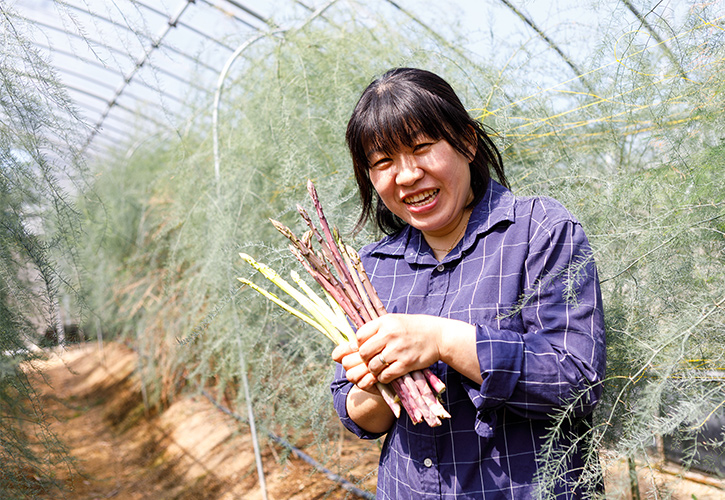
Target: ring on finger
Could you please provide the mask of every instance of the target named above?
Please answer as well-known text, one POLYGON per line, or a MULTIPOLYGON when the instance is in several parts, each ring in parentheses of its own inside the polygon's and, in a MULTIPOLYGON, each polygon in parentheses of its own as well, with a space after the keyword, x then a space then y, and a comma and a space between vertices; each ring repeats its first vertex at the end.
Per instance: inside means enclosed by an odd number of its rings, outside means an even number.
POLYGON ((383 364, 382 365, 386 367, 390 365, 390 363, 385 360, 382 353, 381 352, 378 356, 379 361, 383 364))

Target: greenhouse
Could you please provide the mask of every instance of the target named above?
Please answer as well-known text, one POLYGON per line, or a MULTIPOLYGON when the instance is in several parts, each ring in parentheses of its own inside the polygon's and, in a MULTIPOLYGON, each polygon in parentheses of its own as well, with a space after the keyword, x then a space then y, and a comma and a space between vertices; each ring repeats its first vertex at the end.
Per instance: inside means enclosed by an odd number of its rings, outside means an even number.
MULTIPOLYGON (((596 263, 606 335, 606 373, 594 391, 601 394, 582 435, 568 434, 584 394, 545 416, 547 433, 533 461, 538 498, 555 498, 557 485, 572 472, 571 457, 584 448, 577 486, 595 499, 725 499, 725 40, 725 5, 721 2, 618 0, 533 2, 520 0, 371 0, 12 0, 1 3, 0 150, 2 212, 0 230, 0 498, 264 499, 389 498, 379 483, 379 459, 392 445, 385 436, 359 440, 342 426, 329 391, 337 370, 332 351, 386 311, 355 258, 360 250, 386 236, 372 218, 361 226, 361 196, 345 134, 359 98, 368 85, 391 68, 422 68, 444 77, 500 153, 510 189, 517 198, 540 196, 557 200, 581 223, 591 248, 586 260, 596 263), (330 271, 340 282, 329 287, 314 275, 330 271), (353 291, 349 299, 334 295, 347 284, 353 291)), ((559 272, 570 306, 575 308, 582 261, 559 272)))

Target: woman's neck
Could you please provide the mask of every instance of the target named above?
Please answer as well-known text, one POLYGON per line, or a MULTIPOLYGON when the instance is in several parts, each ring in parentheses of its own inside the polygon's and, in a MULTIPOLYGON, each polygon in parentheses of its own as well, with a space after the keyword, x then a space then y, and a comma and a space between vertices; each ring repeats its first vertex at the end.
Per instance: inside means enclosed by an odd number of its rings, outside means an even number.
POLYGON ((458 223, 453 230, 442 236, 434 236, 429 234, 423 233, 424 238, 433 251, 434 255, 439 262, 455 247, 465 234, 468 223, 472 210, 466 209, 462 212, 458 223))

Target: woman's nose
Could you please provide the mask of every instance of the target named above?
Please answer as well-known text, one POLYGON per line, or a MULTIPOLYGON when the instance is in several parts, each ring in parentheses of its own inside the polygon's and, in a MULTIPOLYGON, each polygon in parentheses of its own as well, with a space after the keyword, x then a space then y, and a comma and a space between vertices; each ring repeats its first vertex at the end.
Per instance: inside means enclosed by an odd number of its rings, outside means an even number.
POLYGON ((402 155, 399 162, 400 166, 396 176, 396 183, 400 185, 411 185, 423 177, 423 170, 421 169, 415 156, 411 155, 402 155))

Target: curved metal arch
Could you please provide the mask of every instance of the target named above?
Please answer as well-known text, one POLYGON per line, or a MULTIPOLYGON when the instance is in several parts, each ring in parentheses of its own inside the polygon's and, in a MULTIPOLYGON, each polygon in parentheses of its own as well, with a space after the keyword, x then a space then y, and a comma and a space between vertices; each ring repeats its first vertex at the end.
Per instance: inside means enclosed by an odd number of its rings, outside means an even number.
MULTIPOLYGON (((218 116, 222 90, 224 82, 233 63, 253 44, 264 38, 288 31, 293 28, 286 28, 274 30, 270 32, 260 34, 248 40, 238 47, 235 51, 228 59, 220 73, 217 83, 214 99, 212 122, 213 142, 214 169, 217 199, 221 194, 221 180, 219 146, 218 116)), ((313 12, 298 29, 303 28, 326 11, 330 7, 338 1, 336 0, 330 0, 324 5, 313 12)))

